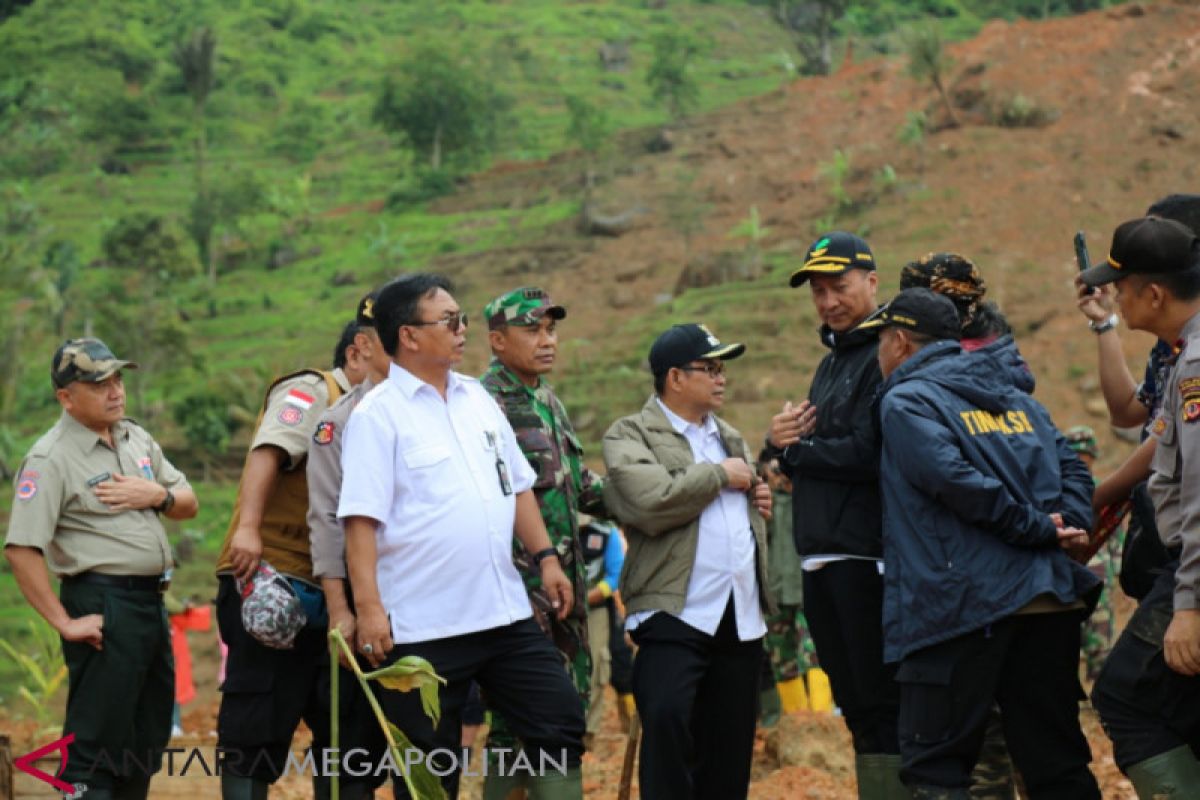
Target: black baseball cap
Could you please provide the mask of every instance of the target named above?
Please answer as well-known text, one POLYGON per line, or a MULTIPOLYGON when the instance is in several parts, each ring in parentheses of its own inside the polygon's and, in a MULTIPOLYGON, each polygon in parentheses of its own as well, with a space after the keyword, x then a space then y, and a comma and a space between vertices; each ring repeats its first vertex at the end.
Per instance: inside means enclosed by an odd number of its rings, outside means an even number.
POLYGON ((940 340, 961 340, 961 323, 956 307, 949 298, 925 288, 911 288, 902 291, 889 303, 880 308, 859 325, 859 329, 868 328, 899 327, 940 340))
POLYGON ((1115 230, 1106 262, 1080 273, 1080 278, 1085 285, 1093 287, 1109 283, 1132 274, 1157 274, 1177 272, 1191 268, 1200 261, 1200 240, 1193 231, 1181 223, 1155 216, 1147 216, 1122 223, 1115 230))
POLYGON ((704 324, 689 323, 676 325, 659 335, 652 345, 649 354, 649 363, 652 373, 656 375, 665 374, 669 369, 681 367, 699 359, 709 359, 730 360, 738 357, 744 353, 745 345, 741 343, 725 344, 721 343, 704 324))
POLYGON ((874 271, 876 267, 872 251, 865 241, 859 236, 843 231, 834 231, 825 234, 812 243, 806 252, 802 266, 793 272, 789 281, 790 287, 798 287, 814 275, 839 275, 856 268, 874 271))
POLYGON ((380 292, 383 287, 380 287, 366 294, 360 301, 357 308, 355 321, 359 327, 366 328, 373 328, 375 325, 375 319, 374 308, 380 292))

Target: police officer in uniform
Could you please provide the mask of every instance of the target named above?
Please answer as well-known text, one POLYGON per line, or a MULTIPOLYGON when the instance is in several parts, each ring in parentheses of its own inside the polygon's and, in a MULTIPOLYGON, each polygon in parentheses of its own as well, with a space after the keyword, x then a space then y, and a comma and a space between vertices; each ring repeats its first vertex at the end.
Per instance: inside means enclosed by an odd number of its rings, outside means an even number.
MULTIPOLYGON (((484 308, 493 358, 480 382, 504 412, 515 433, 518 444, 537 476, 532 489, 563 571, 572 582, 575 597, 570 616, 559 621, 551 606, 553 599, 541 585, 540 570, 524 546, 514 541, 512 557, 527 587, 536 620, 554 642, 579 693, 586 714, 589 702, 592 662, 588 638, 587 571, 577 532, 577 512, 603 515, 602 481, 583 464, 581 445, 563 405, 543 376, 552 370, 557 352, 557 323, 566 317, 566 309, 553 303, 546 291, 536 287, 520 287, 497 297, 484 308)), ((489 769, 483 796, 488 800, 505 798, 524 781, 521 775, 502 777, 489 769)), ((488 737, 489 753, 500 747, 514 748, 518 745, 503 716, 494 712, 488 737)))
MULTIPOLYGON (((219 582, 217 612, 220 635, 229 649, 218 722, 218 747, 227 751, 221 774, 223 799, 240 800, 266 797, 269 785, 278 779, 285 764, 294 732, 302 717, 313 732, 313 746, 316 751, 328 746, 328 686, 327 615, 322 593, 313 572, 307 521, 308 497, 305 462, 321 413, 353 385, 343 369, 358 325, 351 323, 340 338, 333 371, 304 370, 278 378, 267 392, 245 464, 230 525, 216 564, 219 582), (287 578, 301 600, 308 622, 290 650, 277 650, 260 643, 243 628, 238 581, 253 577, 261 559, 287 578)), ((329 779, 314 777, 314 790, 319 798, 327 796, 329 779)))
MULTIPOLYGON (((345 561, 345 540, 337 515, 342 479, 342 437, 351 412, 368 392, 386 378, 390 360, 383 349, 373 325, 373 309, 378 291, 367 294, 359 303, 352 346, 346 350, 348 368, 358 368, 366 377, 334 402, 320 417, 313 435, 306 466, 309 497, 308 515, 313 573, 320 582, 328 610, 329 628, 338 627, 349 644, 353 647, 356 626, 352 598, 348 590, 345 561)), ((386 748, 386 741, 357 679, 348 668, 340 671, 340 727, 339 748, 344 753, 359 747, 367 752, 366 763, 378 764, 386 748)), ((342 800, 353 800, 370 797, 373 789, 384 781, 385 775, 343 776, 340 791, 342 800)), ((360 667, 369 672, 371 666, 360 658, 360 667)))
POLYGON ((1155 443, 1149 486, 1159 533, 1168 553, 1168 561, 1122 632, 1100 674, 1093 691, 1093 703, 1114 745, 1114 758, 1143 800, 1155 797, 1200 798, 1200 764, 1195 756, 1200 743, 1200 497, 1200 483, 1200 240, 1189 228, 1172 220, 1148 217, 1122 223, 1114 233, 1108 261, 1080 275, 1086 286, 1116 283, 1116 305, 1129 328, 1145 330, 1174 345, 1173 366, 1162 396, 1162 406, 1149 427, 1155 443))
POLYGON ((174 689, 174 670, 167 617, 162 601, 173 559, 160 516, 183 520, 195 516, 198 506, 194 491, 147 432, 124 414, 126 399, 121 370, 138 366, 116 358, 100 340, 87 338, 66 341, 54 355, 50 375, 63 412, 57 423, 35 443, 19 469, 5 552, 24 597, 60 634, 70 682, 63 734, 75 736, 68 747, 60 780, 85 788, 89 800, 147 798, 151 774, 125 770, 126 753, 144 764, 149 756, 156 772, 170 736, 174 689), (60 594, 55 597, 45 567, 61 579, 60 594))

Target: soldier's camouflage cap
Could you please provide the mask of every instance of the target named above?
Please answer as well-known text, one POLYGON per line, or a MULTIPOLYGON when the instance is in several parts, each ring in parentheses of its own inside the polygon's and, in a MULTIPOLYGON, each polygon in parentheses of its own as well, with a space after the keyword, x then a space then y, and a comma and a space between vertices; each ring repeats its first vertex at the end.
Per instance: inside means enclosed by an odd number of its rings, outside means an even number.
POLYGON ((561 306, 555 305, 545 291, 536 287, 522 287, 499 296, 486 305, 483 313, 488 325, 489 330, 496 330, 508 325, 527 326, 536 324, 546 315, 558 321, 566 317, 566 310, 561 306))
POLYGON ((1095 433, 1091 427, 1084 425, 1078 425, 1070 428, 1064 432, 1064 437, 1069 447, 1077 453, 1089 455, 1094 458, 1098 458, 1098 445, 1095 433))
POLYGON ((79 381, 93 383, 102 381, 119 371, 126 368, 135 369, 139 366, 134 362, 118 359, 103 342, 95 338, 78 338, 66 341, 57 349, 52 360, 51 371, 52 382, 56 388, 64 388, 72 382, 79 381))

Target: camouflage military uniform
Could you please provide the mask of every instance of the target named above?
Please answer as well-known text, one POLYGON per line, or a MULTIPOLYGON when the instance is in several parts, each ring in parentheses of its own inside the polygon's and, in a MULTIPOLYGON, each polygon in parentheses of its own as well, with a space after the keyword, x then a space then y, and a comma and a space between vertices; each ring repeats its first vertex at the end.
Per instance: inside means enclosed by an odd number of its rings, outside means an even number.
MULTIPOLYGON (((577 512, 603 513, 601 481, 582 464, 582 448, 562 405, 547 383, 542 380, 536 389, 527 388, 508 368, 494 360, 481 378, 482 385, 497 401, 513 428, 520 446, 538 476, 533 489, 552 543, 558 551, 562 569, 574 585, 575 599, 571 614, 564 620, 558 620, 551 606, 551 599, 542 588, 539 569, 523 546, 514 541, 513 560, 526 584, 535 618, 563 655, 566 666, 583 702, 586 713, 590 688, 591 661, 586 625, 588 607, 586 566, 577 534, 577 512)), ((494 714, 488 745, 490 750, 515 744, 503 720, 494 714)))
POLYGON ((809 635, 803 608, 800 559, 793 544, 791 494, 781 491, 773 491, 773 514, 768 524, 769 548, 769 585, 778 605, 778 612, 766 618, 768 630, 766 641, 776 682, 779 683, 801 677, 817 664, 815 648, 809 635))

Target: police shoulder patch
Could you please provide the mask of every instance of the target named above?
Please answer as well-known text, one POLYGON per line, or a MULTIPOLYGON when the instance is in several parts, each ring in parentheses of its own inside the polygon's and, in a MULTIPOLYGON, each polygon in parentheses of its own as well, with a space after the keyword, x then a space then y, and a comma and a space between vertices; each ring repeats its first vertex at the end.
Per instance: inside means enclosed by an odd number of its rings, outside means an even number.
POLYGON ((298 425, 303 419, 304 413, 297 405, 287 404, 279 411, 277 419, 285 425, 293 426, 298 425))
POLYGON ((1200 418, 1200 396, 1196 396, 1187 399, 1183 405, 1182 414, 1184 422, 1191 423, 1200 418))
POLYGON ((335 423, 331 421, 324 421, 319 423, 313 435, 313 441, 319 445, 328 445, 333 441, 335 429, 335 423))
POLYGON ((1181 378, 1178 384, 1179 391, 1184 399, 1189 399, 1193 397, 1200 397, 1200 377, 1181 378))

